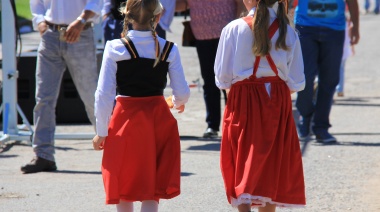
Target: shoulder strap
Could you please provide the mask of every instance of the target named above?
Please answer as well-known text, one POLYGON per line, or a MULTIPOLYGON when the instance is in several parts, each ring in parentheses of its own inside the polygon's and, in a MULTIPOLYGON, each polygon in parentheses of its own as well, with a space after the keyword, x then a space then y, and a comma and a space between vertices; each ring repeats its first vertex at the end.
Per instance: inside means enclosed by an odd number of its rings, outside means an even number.
POLYGON ((121 41, 124 45, 130 54, 133 59, 139 58, 138 52, 137 51, 131 39, 127 36, 124 37, 126 38, 122 38, 120 39, 121 41))
MULTIPOLYGON (((277 17, 272 23, 268 29, 269 35, 269 39, 272 39, 273 36, 278 29, 279 27, 279 23, 277 17)), ((274 72, 277 76, 278 75, 278 71, 276 66, 270 54, 269 54, 265 56, 271 68, 274 72)), ((256 76, 256 74, 260 61, 261 57, 257 56, 256 57, 254 67, 253 76, 256 76)), ((247 16, 242 18, 248 25, 252 30, 252 25, 253 17, 251 16, 247 16)))
MULTIPOLYGON (((272 23, 268 29, 269 34, 269 38, 272 39, 273 36, 278 29, 279 27, 279 23, 277 17, 272 23)), ((252 30, 253 25, 252 27, 252 25, 253 17, 251 16, 247 16, 242 18, 248 25, 252 30)))
POLYGON ((169 41, 166 41, 165 45, 163 49, 163 52, 161 56, 161 61, 166 61, 170 53, 170 52, 174 45, 174 43, 169 41))

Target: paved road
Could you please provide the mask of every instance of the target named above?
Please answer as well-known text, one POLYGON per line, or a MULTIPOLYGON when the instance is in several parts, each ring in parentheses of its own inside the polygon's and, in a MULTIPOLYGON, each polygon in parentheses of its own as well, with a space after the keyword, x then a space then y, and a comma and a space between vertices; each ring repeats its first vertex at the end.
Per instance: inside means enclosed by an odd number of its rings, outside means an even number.
MULTIPOLYGON (((339 144, 325 146, 317 144, 313 140, 309 142, 304 155, 304 164, 307 200, 307 208, 295 210, 280 209, 277 211, 304 211, 311 212, 330 211, 334 212, 351 211, 375 212, 380 210, 380 88, 380 71, 378 64, 379 56, 380 16, 368 15, 361 17, 362 40, 356 48, 356 55, 348 59, 347 64, 345 98, 336 98, 331 115, 331 133, 338 138, 339 144)), ((52 173, 43 173, 24 175, 19 171, 20 166, 34 157, 29 142, 8 142, 0 151, 0 211, 8 212, 39 211, 115 211, 114 206, 104 206, 104 194, 100 169, 102 153, 93 151, 89 140, 56 140, 56 158, 59 171, 52 173)), ((163 200, 160 204, 160 211, 168 212, 215 211, 223 212, 234 211, 228 204, 224 194, 223 184, 219 168, 219 151, 220 139, 206 140, 199 138, 206 127, 204 120, 205 111, 201 89, 195 86, 191 91, 191 97, 184 114, 174 114, 179 123, 182 148, 182 195, 172 200, 163 200)), ((195 48, 180 48, 182 60, 189 83, 201 78, 195 48)), ((92 132, 92 127, 87 125, 58 126, 57 131, 67 133, 92 132)), ((167 36, 171 40, 180 43, 182 29, 180 17, 176 17, 172 26, 173 32, 167 36)), ((25 47, 35 48, 39 40, 37 32, 23 35, 25 47)), ((136 204, 136 210, 140 205, 136 204)))

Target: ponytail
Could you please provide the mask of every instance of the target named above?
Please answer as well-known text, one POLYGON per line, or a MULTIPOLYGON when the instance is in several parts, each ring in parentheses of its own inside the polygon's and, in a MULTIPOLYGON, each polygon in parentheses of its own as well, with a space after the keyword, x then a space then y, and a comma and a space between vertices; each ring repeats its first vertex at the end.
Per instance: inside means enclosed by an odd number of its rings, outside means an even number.
POLYGON ((289 49, 286 43, 287 25, 289 25, 289 20, 287 14, 287 0, 282 0, 278 2, 277 17, 279 24, 279 36, 276 42, 276 50, 279 49, 287 50, 289 49))
POLYGON ((161 55, 160 46, 158 40, 156 31, 154 26, 155 18, 153 18, 151 22, 151 28, 152 34, 154 38, 155 48, 155 57, 156 55, 155 61, 153 67, 155 67, 158 63, 160 59, 161 55))
POLYGON ((253 18, 253 25, 252 29, 254 37, 254 41, 252 50, 255 56, 264 56, 268 54, 271 48, 271 43, 269 39, 269 37, 268 30, 261 30, 264 29, 268 29, 269 25, 269 12, 267 8, 267 2, 270 0, 259 0, 255 14, 253 18))
POLYGON ((277 18, 279 22, 279 36, 276 42, 275 46, 276 50, 279 49, 288 50, 286 43, 287 25, 289 24, 289 20, 287 16, 287 0, 258 0, 256 11, 253 18, 253 25, 252 29, 254 40, 252 49, 254 56, 264 56, 270 53, 271 45, 271 41, 269 38, 269 34, 267 29, 269 28, 270 15, 268 9, 269 6, 271 6, 278 1, 277 18))

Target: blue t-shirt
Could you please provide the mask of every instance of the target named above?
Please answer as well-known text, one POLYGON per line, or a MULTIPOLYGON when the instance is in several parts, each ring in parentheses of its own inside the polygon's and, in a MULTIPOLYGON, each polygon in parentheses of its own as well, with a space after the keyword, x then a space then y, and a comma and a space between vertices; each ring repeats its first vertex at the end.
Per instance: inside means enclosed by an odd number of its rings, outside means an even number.
POLYGON ((345 10, 345 0, 299 0, 298 5, 295 11, 295 25, 308 26, 325 27, 330 28, 336 30, 344 30, 346 25, 345 10))

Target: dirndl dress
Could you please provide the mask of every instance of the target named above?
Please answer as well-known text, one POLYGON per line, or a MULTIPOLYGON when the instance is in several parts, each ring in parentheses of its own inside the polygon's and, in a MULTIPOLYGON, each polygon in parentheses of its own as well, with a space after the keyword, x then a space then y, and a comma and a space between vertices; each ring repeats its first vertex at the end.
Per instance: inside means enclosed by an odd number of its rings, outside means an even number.
MULTIPOLYGON (((230 90, 224 114, 220 164, 228 201, 235 207, 241 204, 249 204, 253 206, 264 206, 268 203, 283 207, 302 207, 306 204, 302 157, 300 146, 292 113, 292 105, 290 92, 288 86, 278 75, 278 71, 270 55, 266 55, 266 59, 277 76, 257 78, 256 74, 261 57, 256 57, 253 75, 247 79, 233 84, 230 90), (271 83, 269 95, 266 89, 265 83, 271 83)), ((269 29, 271 38, 278 27, 276 19, 269 29)), ((247 23, 251 23, 250 18, 246 18, 247 23)))
MULTIPOLYGON (((106 197, 106 204, 118 204, 120 200, 129 201, 136 201, 168 199, 178 196, 180 193, 180 139, 178 129, 177 121, 172 114, 163 95, 138 96, 126 95, 127 97, 117 97, 116 102, 110 122, 108 132, 104 145, 102 164, 102 173, 106 197)), ((116 77, 119 83, 125 82, 125 79, 131 80, 133 85, 139 82, 146 83, 139 78, 145 71, 147 75, 158 74, 155 80, 162 84, 166 85, 166 76, 168 63, 165 62, 173 44, 167 41, 165 47, 166 51, 162 55, 162 61, 153 69, 153 65, 154 59, 140 58, 133 43, 129 37, 121 39, 131 56, 135 56, 131 60, 121 61, 120 64, 121 73, 116 77), (123 72, 123 66, 127 66, 130 72, 123 72)))

